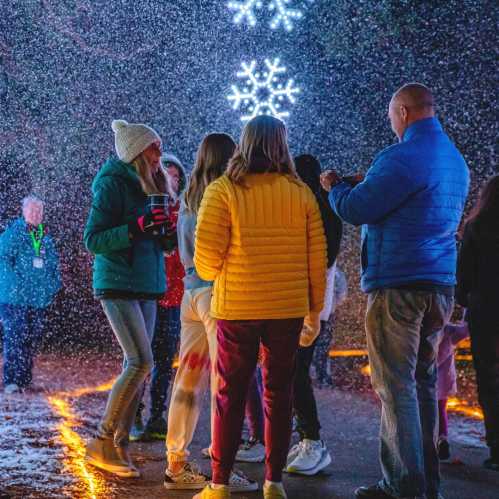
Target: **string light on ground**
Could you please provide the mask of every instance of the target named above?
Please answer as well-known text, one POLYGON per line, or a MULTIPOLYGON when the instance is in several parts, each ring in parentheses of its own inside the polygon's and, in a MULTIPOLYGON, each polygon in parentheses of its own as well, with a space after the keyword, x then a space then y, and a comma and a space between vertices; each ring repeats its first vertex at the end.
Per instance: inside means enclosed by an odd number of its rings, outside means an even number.
POLYGON ((237 73, 237 77, 245 80, 245 86, 241 89, 235 85, 232 86, 232 94, 228 96, 228 100, 233 102, 233 109, 236 110, 240 109, 247 113, 241 117, 241 121, 247 121, 259 115, 270 115, 280 119, 289 118, 289 112, 283 109, 283 105, 287 102, 293 105, 296 101, 295 96, 300 93, 300 89, 294 86, 294 79, 288 79, 285 83, 281 83, 279 75, 283 75, 286 71, 286 67, 280 65, 280 60, 276 57, 272 62, 269 58, 264 60, 265 69, 261 72, 257 70, 257 62, 254 60, 249 63, 242 62, 242 70, 237 73))
POLYGON ((85 395, 109 391, 113 385, 113 381, 93 387, 87 387, 68 392, 60 392, 46 397, 53 411, 62 420, 57 426, 60 441, 67 449, 64 464, 67 471, 81 480, 86 489, 84 499, 104 499, 109 497, 109 491, 104 481, 88 467, 85 461, 85 443, 82 438, 74 429, 82 425, 70 405, 69 399, 73 398, 77 398, 85 395))

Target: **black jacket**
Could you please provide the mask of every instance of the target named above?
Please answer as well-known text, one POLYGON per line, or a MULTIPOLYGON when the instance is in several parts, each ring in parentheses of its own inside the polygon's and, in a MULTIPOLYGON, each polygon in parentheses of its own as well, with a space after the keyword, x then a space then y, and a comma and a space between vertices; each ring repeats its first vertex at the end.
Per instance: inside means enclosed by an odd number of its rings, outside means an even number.
POLYGON ((458 257, 456 299, 459 304, 472 310, 482 309, 499 310, 499 220, 486 219, 472 221, 466 224, 462 242, 458 257))

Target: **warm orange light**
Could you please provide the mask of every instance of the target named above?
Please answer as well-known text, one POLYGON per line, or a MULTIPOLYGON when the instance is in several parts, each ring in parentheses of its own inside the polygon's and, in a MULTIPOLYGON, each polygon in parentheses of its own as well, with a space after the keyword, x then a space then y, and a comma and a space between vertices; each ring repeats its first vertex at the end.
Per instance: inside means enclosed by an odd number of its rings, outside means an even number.
POLYGON ((106 484, 99 476, 95 474, 87 467, 85 459, 85 443, 78 433, 73 429, 81 425, 70 405, 68 399, 80 397, 87 394, 107 391, 114 385, 114 379, 113 381, 94 387, 88 387, 68 392, 61 392, 48 396, 47 399, 54 411, 62 420, 57 428, 59 433, 59 439, 67 449, 64 464, 66 470, 82 480, 86 487, 84 499, 104 499, 110 496, 108 488, 106 484))
POLYGON ((453 397, 448 399, 447 407, 448 411, 456 413, 479 420, 483 420, 484 418, 482 409, 480 407, 476 407, 470 406, 468 402, 464 400, 457 398, 453 397))
POLYGON ((353 349, 349 350, 332 350, 329 352, 329 356, 332 357, 358 357, 367 356, 368 354, 367 350, 363 349, 353 349))
POLYGON ((472 361, 473 359, 472 355, 461 355, 459 354, 455 356, 455 359, 461 361, 472 361))
POLYGON ((371 369, 369 364, 368 364, 364 366, 360 369, 360 371, 361 373, 366 376, 370 376, 371 374, 371 369))

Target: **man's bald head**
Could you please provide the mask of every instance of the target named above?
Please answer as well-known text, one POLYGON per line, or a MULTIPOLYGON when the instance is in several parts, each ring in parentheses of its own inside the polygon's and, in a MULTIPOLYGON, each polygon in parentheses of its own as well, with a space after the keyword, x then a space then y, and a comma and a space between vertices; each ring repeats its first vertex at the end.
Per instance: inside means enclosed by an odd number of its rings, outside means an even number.
POLYGON ((434 108, 434 100, 433 95, 430 89, 424 85, 419 83, 410 83, 403 86, 395 92, 390 102, 389 111, 389 116, 393 130, 401 140, 405 131, 413 122, 432 117, 435 115, 434 108))

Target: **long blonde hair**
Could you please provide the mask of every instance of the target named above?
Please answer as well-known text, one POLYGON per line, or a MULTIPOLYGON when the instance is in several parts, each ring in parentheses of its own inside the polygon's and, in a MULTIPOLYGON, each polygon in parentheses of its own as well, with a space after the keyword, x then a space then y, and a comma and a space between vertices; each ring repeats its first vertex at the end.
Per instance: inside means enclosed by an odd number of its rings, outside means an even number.
POLYGON ((155 194, 163 194, 167 192, 167 181, 166 176, 162 168, 158 168, 157 172, 154 174, 143 152, 130 163, 135 167, 143 191, 146 195, 155 194))
POLYGON ((243 184, 245 175, 251 173, 278 172, 298 178, 293 160, 288 147, 287 138, 287 132, 284 122, 272 116, 263 115, 256 117, 249 121, 243 130, 238 148, 234 155, 231 159, 226 174, 233 183, 243 184), (260 166, 255 165, 259 160, 260 166), (263 159, 263 170, 261 163, 263 159))
POLYGON ((232 156, 236 148, 236 144, 230 135, 223 133, 212 133, 205 136, 198 149, 195 164, 191 173, 189 184, 184 199, 187 210, 193 213, 197 214, 206 188, 209 184, 221 176, 225 172, 229 160, 232 156))

